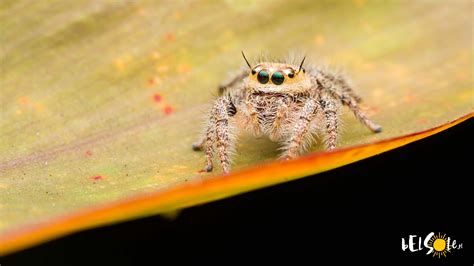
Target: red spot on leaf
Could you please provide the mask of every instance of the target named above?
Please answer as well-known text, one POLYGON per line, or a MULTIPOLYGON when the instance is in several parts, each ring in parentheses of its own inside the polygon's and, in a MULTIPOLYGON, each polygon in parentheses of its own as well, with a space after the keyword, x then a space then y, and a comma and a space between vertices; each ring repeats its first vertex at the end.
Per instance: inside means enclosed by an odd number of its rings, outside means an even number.
POLYGON ((29 105, 31 102, 29 98, 25 96, 23 96, 19 98, 18 101, 21 105, 29 105))
POLYGON ((91 177, 91 179, 95 181, 103 179, 104 177, 100 175, 95 176, 91 177))
POLYGON ((153 95, 153 100, 158 103, 162 101, 162 96, 160 94, 156 93, 153 95))
POLYGON ((166 41, 174 41, 176 38, 174 34, 169 32, 167 33, 165 33, 164 36, 163 36, 166 41))
POLYGON ((405 95, 403 98, 404 102, 408 103, 412 103, 416 101, 418 99, 415 96, 411 95, 405 95))
POLYGON ((91 150, 87 150, 85 153, 86 156, 92 156, 93 154, 91 150))
POLYGON ((173 113, 174 110, 173 109, 171 106, 168 105, 164 107, 163 112, 167 115, 171 115, 169 114, 173 113))

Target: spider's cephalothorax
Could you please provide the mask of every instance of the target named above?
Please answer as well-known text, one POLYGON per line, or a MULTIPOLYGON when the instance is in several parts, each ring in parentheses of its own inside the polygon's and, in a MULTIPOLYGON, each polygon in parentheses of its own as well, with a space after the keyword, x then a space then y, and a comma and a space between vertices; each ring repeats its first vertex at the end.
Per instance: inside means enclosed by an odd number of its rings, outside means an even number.
POLYGON ((334 149, 336 145, 339 125, 339 111, 341 104, 349 107, 360 122, 376 133, 381 132, 381 127, 370 120, 366 116, 358 107, 361 98, 357 96, 346 80, 341 76, 314 66, 303 68, 304 58, 299 65, 279 63, 262 62, 252 67, 242 53, 246 62, 250 69, 241 72, 219 88, 221 96, 215 102, 210 112, 209 119, 205 133, 198 142, 193 144, 193 150, 199 150, 205 146, 207 164, 205 170, 209 172, 213 170, 213 158, 215 146, 224 172, 230 172, 230 163, 229 154, 232 149, 236 131, 247 130, 258 136, 265 134, 272 140, 282 143, 284 152, 282 157, 288 159, 298 156, 311 142, 312 136, 318 131, 323 131, 326 136, 324 140, 328 150, 334 149))

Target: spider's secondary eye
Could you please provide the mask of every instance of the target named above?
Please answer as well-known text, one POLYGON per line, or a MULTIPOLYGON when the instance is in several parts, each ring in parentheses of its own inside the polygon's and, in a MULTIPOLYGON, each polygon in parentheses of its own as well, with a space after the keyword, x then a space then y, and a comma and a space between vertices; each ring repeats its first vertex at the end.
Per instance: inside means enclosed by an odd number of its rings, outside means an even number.
POLYGON ((257 74, 256 73, 256 72, 253 68, 251 71, 252 76, 253 75, 257 74))
POLYGON ((290 72, 288 75, 289 78, 294 78, 294 72, 290 72))
POLYGON ((268 72, 267 72, 263 70, 259 71, 259 72, 257 76, 258 81, 262 84, 266 84, 269 80, 269 76, 268 72))
POLYGON ((277 85, 281 85, 284 81, 284 76, 282 72, 276 71, 278 72, 273 73, 271 79, 273 84, 277 85))

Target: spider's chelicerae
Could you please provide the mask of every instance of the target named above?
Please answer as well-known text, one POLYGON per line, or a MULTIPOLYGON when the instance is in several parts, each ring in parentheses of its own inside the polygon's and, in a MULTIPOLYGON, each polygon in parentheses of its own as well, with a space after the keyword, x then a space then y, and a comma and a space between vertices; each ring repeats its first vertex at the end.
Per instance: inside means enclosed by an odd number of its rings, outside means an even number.
POLYGON ((303 67, 304 59, 297 65, 283 63, 261 62, 252 67, 242 52, 242 54, 250 70, 245 70, 219 88, 221 96, 216 100, 210 112, 206 132, 193 146, 194 151, 205 147, 206 163, 205 171, 210 172, 213 168, 213 157, 216 145, 218 154, 224 173, 230 172, 230 157, 236 133, 242 129, 250 131, 256 136, 267 135, 271 140, 280 142, 283 146, 282 158, 289 159, 296 157, 311 144, 312 136, 319 131, 323 131, 326 149, 331 150, 336 147, 339 125, 339 111, 342 104, 348 106, 359 121, 375 133, 381 132, 381 127, 369 119, 360 109, 358 105, 361 99, 342 76, 331 72, 317 66, 303 67))

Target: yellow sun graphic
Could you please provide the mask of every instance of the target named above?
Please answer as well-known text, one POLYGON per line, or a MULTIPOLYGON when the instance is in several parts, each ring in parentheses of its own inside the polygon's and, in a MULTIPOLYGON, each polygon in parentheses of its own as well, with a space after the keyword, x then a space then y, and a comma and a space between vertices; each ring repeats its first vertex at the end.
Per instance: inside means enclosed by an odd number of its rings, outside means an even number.
POLYGON ((447 239, 446 234, 442 235, 440 234, 442 233, 438 233, 438 235, 434 235, 429 241, 429 245, 434 248, 433 257, 438 256, 438 258, 440 258, 442 254, 445 258, 447 252, 451 252, 448 250, 447 249, 447 239))

